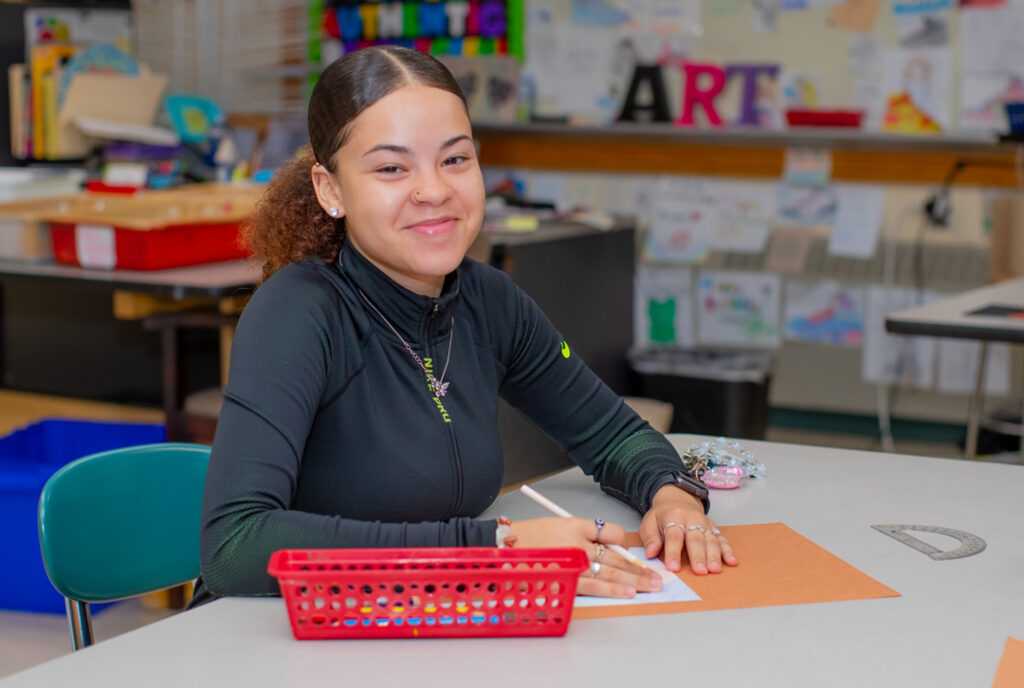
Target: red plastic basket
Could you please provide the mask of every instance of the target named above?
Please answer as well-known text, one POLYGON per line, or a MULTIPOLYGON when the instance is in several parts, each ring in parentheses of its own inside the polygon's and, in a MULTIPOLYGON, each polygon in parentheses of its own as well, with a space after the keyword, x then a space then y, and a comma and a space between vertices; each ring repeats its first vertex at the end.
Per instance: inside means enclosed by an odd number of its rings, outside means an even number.
POLYGON ((268 572, 278 579, 296 639, 534 636, 562 636, 568 629, 578 576, 589 564, 584 550, 572 548, 530 549, 500 548, 396 548, 392 549, 351 549, 279 550, 270 557, 268 572))

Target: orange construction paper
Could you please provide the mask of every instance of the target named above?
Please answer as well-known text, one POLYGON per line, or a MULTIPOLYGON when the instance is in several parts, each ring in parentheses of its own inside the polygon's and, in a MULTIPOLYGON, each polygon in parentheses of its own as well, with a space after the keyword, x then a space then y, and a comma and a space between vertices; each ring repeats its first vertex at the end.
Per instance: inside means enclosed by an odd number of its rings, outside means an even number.
POLYGON ((1005 645, 1003 654, 996 673, 992 688, 1018 688, 1024 685, 1024 641, 1008 637, 1005 645))
POLYGON ((843 3, 831 6, 829 17, 831 24, 837 27, 865 34, 873 33, 880 4, 880 0, 847 0, 843 3))
MULTIPOLYGON (((737 567, 723 566, 723 573, 697 576, 689 569, 684 553, 683 570, 677 575, 701 597, 699 601, 575 608, 572 619, 587 619, 825 602, 900 596, 898 592, 880 583, 781 523, 769 523, 740 526, 722 526, 721 530, 729 540, 740 561, 737 567)), ((636 547, 642 544, 636 533, 628 533, 626 547, 636 547)))

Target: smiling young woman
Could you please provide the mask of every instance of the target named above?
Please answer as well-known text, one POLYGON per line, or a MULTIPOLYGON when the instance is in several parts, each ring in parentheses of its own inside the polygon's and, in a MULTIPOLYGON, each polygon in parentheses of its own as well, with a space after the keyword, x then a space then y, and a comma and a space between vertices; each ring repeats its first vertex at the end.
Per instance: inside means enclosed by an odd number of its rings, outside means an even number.
POLYGON ((679 570, 684 548, 695 573, 715 573, 737 562, 727 542, 706 516, 707 500, 694 497, 694 481, 680 477, 681 460, 666 439, 639 418, 576 357, 541 311, 504 273, 464 257, 482 224, 485 195, 465 100, 448 69, 427 54, 396 47, 373 47, 344 56, 325 70, 311 96, 308 118, 311 148, 277 172, 246 232, 265 278, 239 321, 206 483, 200 544, 202 573, 193 604, 219 595, 274 595, 278 584, 265 572, 270 553, 284 548, 427 546, 582 547, 594 562, 589 575, 580 578, 578 593, 624 597, 661 587, 659 575, 635 567, 605 545, 623 543, 623 528, 598 520, 543 518, 511 522, 475 518, 496 498, 502 482, 503 457, 497 423, 497 399, 502 396, 568 450, 571 457, 608 492, 645 514, 639 531, 649 557, 663 551, 669 568, 679 570))

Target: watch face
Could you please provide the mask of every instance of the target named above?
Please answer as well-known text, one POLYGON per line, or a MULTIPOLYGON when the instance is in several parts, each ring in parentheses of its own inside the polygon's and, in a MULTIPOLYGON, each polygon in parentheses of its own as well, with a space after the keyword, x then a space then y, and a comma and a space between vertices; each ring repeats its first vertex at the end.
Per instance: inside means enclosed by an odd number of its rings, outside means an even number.
POLYGON ((681 471, 677 471, 673 474, 675 481, 675 485, 681 489, 699 498, 704 498, 708 494, 706 486, 699 480, 681 471))

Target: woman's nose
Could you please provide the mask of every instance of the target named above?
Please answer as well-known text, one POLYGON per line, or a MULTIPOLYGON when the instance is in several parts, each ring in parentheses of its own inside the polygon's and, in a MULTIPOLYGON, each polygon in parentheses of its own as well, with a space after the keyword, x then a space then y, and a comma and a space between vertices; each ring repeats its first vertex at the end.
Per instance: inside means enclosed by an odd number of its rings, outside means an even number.
POLYGON ((449 199, 453 193, 452 188, 442 176, 436 172, 431 173, 427 173, 421 176, 413 192, 412 197, 414 202, 424 204, 437 205, 442 203, 449 199))

